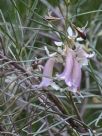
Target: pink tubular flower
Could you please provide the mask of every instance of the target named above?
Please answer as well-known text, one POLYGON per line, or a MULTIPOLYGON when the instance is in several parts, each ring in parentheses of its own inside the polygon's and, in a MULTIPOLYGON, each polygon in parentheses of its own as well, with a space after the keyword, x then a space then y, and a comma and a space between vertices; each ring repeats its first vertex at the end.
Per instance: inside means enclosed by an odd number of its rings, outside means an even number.
POLYGON ((65 80, 67 76, 67 79, 69 79, 71 75, 71 73, 73 66, 73 53, 72 49, 68 49, 67 52, 66 60, 65 65, 64 71, 62 73, 58 75, 58 79, 59 78, 63 80, 64 79, 65 80))
POLYGON ((72 90, 75 92, 80 89, 81 77, 81 69, 80 65, 76 59, 75 58, 74 63, 72 75, 72 90))
MULTIPOLYGON (((67 30, 68 35, 69 45, 67 45, 66 41, 65 43, 61 41, 60 42, 56 41, 54 41, 55 45, 57 45, 58 49, 58 51, 61 55, 65 57, 65 64, 63 72, 57 76, 58 79, 63 80, 64 80, 70 91, 76 93, 80 88, 81 81, 82 75, 82 74, 81 70, 82 66, 88 65, 88 60, 94 56, 95 54, 96 53, 89 49, 88 48, 88 47, 83 44, 78 43, 78 41, 86 39, 86 32, 85 30, 86 26, 82 28, 81 29, 73 25, 72 24, 73 28, 72 28, 69 26, 67 30), (64 46, 64 50, 60 47, 60 46, 64 46), (90 50, 90 54, 89 52, 90 50)), ((58 57, 57 58, 53 57, 54 58, 49 58, 44 67, 43 72, 42 80, 40 84, 38 85, 34 85, 34 87, 42 88, 43 87, 49 87, 47 86, 51 85, 51 87, 56 88, 56 84, 52 84, 55 83, 52 78, 54 63, 55 65, 55 58, 58 62, 62 62, 63 60, 58 57)), ((48 52, 47 46, 45 49, 48 56, 57 56, 57 52, 56 51, 53 55, 49 55, 49 50, 48 52)))
POLYGON ((50 84, 54 81, 50 78, 52 78, 53 69, 55 61, 55 58, 49 58, 44 67, 42 80, 40 84, 39 83, 38 87, 49 87, 47 86, 52 85, 50 84))
POLYGON ((77 92, 78 89, 79 91, 81 79, 81 69, 80 64, 76 61, 78 60, 74 60, 74 63, 71 76, 69 80, 66 76, 65 82, 70 88, 72 92, 77 92))
POLYGON ((64 80, 65 82, 68 86, 72 92, 78 92, 76 91, 80 88, 81 76, 81 67, 79 63, 76 59, 76 57, 74 51, 72 49, 68 49, 66 57, 66 61, 64 70, 59 76, 58 74, 58 78, 64 80))

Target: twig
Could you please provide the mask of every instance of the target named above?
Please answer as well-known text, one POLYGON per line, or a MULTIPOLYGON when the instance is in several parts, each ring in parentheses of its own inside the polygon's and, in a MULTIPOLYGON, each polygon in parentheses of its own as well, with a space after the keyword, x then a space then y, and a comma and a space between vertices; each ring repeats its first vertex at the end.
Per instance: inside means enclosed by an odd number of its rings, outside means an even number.
POLYGON ((70 99, 73 106, 74 110, 77 115, 78 119, 83 122, 83 121, 77 108, 73 100, 71 92, 69 92, 70 99))
MULTIPOLYGON (((83 102, 82 107, 80 111, 80 115, 82 118, 85 112, 86 107, 85 109, 85 107, 88 101, 88 98, 85 98, 83 102)), ((89 88, 89 75, 88 71, 85 71, 85 75, 86 79, 85 77, 86 83, 86 90, 90 89, 89 88)))
MULTIPOLYGON (((9 64, 13 66, 17 69, 24 73, 25 73, 25 74, 27 77, 32 76, 32 73, 27 71, 28 70, 26 70, 21 66, 15 62, 3 55, 1 51, 0 52, 0 60, 1 58, 3 62, 9 62, 9 64)), ((34 82, 36 80, 33 76, 32 78, 34 82)), ((30 80, 29 78, 30 82, 32 81, 30 80)))
MULTIPOLYGON (((89 129, 88 126, 86 130, 86 127, 84 126, 85 127, 81 127, 83 126, 83 122, 81 118, 79 113, 77 112, 78 115, 77 115, 80 120, 81 126, 79 125, 80 124, 73 120, 75 119, 73 118, 72 117, 67 120, 67 121, 70 125, 70 126, 76 130, 80 133, 84 133, 89 131, 87 129, 89 129), (82 122, 82 123, 81 124, 81 122, 82 122)), ((56 96, 52 93, 45 89, 42 90, 47 94, 49 99, 55 104, 64 115, 68 116, 68 114, 64 108, 62 104, 56 96)), ((62 115, 62 117, 63 117, 63 116, 62 115)))

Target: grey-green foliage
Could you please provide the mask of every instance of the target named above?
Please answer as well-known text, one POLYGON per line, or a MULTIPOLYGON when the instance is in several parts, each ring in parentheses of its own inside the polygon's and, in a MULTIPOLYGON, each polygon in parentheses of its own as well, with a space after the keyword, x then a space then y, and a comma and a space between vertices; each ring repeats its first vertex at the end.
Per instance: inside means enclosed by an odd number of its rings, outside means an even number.
MULTIPOLYGON (((102 91, 102 48, 102 29, 102 0, 27 0, 1 0, 0 3, 0 123, 0 135, 10 136, 8 135, 17 136, 58 136, 56 135, 65 136, 69 136, 67 135, 76 136, 81 135, 81 131, 87 130, 87 135, 97 135, 97 136, 102 134, 102 97, 101 99, 102 91), (96 55, 94 59, 90 61, 89 66, 83 69, 83 75, 81 85, 81 95, 73 95, 68 92, 65 85, 62 81, 57 81, 59 88, 57 91, 50 87, 46 89, 38 90, 32 88, 32 85, 37 84, 41 81, 42 73, 42 68, 39 70, 37 66, 38 64, 43 65, 49 56, 47 56, 44 46, 46 46, 50 53, 57 52, 57 49, 52 40, 60 40, 58 39, 65 40, 66 36, 65 30, 66 28, 62 30, 63 27, 62 22, 63 19, 58 21, 49 21, 45 20, 45 16, 48 15, 48 10, 53 11, 54 16, 62 17, 61 13, 66 17, 66 21, 65 27, 68 26, 71 21, 77 26, 82 27, 88 22, 88 39, 90 47, 95 51, 96 55), (83 120, 82 122, 77 118, 78 112, 83 120), (59 37, 56 33, 59 33, 59 37)), ((62 67, 57 68, 60 73, 62 67)), ((56 73, 56 69, 55 69, 54 73, 56 73)))

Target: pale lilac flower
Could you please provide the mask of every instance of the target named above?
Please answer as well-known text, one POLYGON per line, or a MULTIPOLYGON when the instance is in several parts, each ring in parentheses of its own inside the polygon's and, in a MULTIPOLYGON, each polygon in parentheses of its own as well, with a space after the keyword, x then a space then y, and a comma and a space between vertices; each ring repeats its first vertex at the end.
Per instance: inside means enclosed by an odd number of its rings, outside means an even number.
MULTIPOLYGON (((62 41, 60 42, 55 41, 54 43, 56 44, 58 48, 58 53, 59 51, 61 55, 65 57, 65 64, 63 72, 61 74, 57 75, 57 79, 64 80, 66 84, 69 88, 69 90, 75 93, 80 89, 81 80, 82 76, 82 74, 81 70, 82 66, 87 65, 88 65, 88 59, 93 57, 96 54, 93 52, 89 54, 83 49, 85 49, 85 45, 81 44, 80 45, 77 41, 76 43, 79 34, 83 34, 81 37, 78 38, 83 38, 84 40, 84 33, 84 29, 82 29, 76 28, 77 31, 76 31, 70 27, 69 26, 67 31, 70 44, 70 49, 66 43, 64 44, 62 41), (62 48, 59 46, 63 46, 65 45, 65 47, 63 51, 62 48), (75 46, 75 50, 71 49, 74 45, 75 46)), ((56 87, 53 81, 52 77, 54 64, 55 64, 55 59, 59 62, 61 62, 59 57, 55 58, 56 57, 49 58, 45 65, 43 71, 43 75, 41 83, 39 85, 35 85, 40 88, 43 87, 48 87, 50 85, 56 87)), ((51 56, 49 53, 45 47, 46 53, 47 51, 48 56, 51 56)), ((55 51, 55 54, 52 54, 52 56, 53 56, 57 55, 55 51)), ((63 60, 62 61, 63 63, 63 60)))
POLYGON ((74 59, 74 63, 73 67, 70 78, 68 79, 66 76, 65 82, 70 88, 72 92, 78 92, 76 91, 80 89, 81 77, 81 69, 80 65, 77 61, 77 60, 74 59))
POLYGON ((80 65, 76 59, 74 59, 74 62, 72 74, 72 86, 71 87, 73 92, 75 92, 80 89, 81 78, 82 74, 81 73, 81 69, 80 65))
POLYGON ((65 81, 65 82, 68 86, 72 92, 76 92, 80 87, 81 77, 81 69, 80 65, 76 59, 76 57, 74 51, 72 49, 68 49, 66 57, 65 67, 63 72, 57 76, 58 78, 65 81))
POLYGON ((62 79, 63 80, 67 79, 65 78, 67 77, 69 81, 69 77, 70 78, 73 67, 73 60, 74 62, 73 54, 73 50, 69 48, 67 51, 66 59, 64 71, 60 74, 59 73, 58 78, 62 79))
POLYGON ((64 80, 66 84, 67 86, 68 84, 69 89, 73 92, 78 92, 76 91, 80 89, 80 85, 82 76, 81 71, 82 66, 87 65, 88 65, 88 58, 90 58, 94 56, 94 52, 90 54, 86 53, 82 47, 81 48, 79 43, 78 46, 77 45, 75 50, 73 50, 69 48, 67 48, 66 58, 65 61, 65 66, 63 72, 57 76, 59 78, 57 79, 64 80))
MULTIPOLYGON (((65 66, 63 72, 57 76, 58 79, 63 80, 64 80, 67 86, 69 87, 70 91, 75 92, 80 89, 80 85, 82 76, 81 70, 82 66, 88 65, 88 59, 93 57, 96 54, 93 52, 89 54, 84 50, 85 46, 86 45, 80 44, 77 42, 75 41, 81 40, 81 41, 85 39, 86 33, 85 34, 85 29, 86 25, 85 27, 81 29, 76 27, 75 26, 73 30, 71 27, 68 27, 67 31, 68 35, 68 37, 70 40, 70 46, 71 44, 73 48, 73 44, 75 46, 75 50, 73 50, 67 46, 66 45, 66 50, 68 51, 64 52, 64 50, 61 52, 60 52, 65 58, 66 56, 65 62, 65 66), (79 36, 81 37, 78 37, 79 36)), ((58 46, 64 45, 64 43, 62 42, 53 42, 58 46)))
POLYGON ((35 85, 35 87, 41 88, 42 87, 49 87, 47 86, 51 85, 52 81, 53 83, 52 77, 53 69, 55 61, 55 58, 49 58, 46 63, 43 70, 43 73, 42 77, 43 75, 41 83, 39 85, 35 85))

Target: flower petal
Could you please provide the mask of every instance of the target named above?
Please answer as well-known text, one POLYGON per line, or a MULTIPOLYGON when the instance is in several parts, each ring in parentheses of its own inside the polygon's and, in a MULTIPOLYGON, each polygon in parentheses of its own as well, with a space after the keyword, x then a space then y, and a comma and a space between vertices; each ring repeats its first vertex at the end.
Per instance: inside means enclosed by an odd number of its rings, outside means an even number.
POLYGON ((55 58, 50 58, 46 63, 44 67, 42 80, 40 84, 36 86, 40 88, 41 87, 48 87, 50 85, 52 85, 50 84, 54 81, 50 78, 52 78, 53 69, 55 61, 55 58))
POLYGON ((74 60, 74 64, 73 68, 72 79, 73 89, 75 90, 76 88, 76 90, 80 88, 81 78, 81 69, 80 65, 77 60, 74 60))
POLYGON ((80 48, 80 44, 76 44, 76 51, 75 49, 76 54, 76 58, 77 60, 80 64, 82 66, 88 65, 88 58, 92 58, 95 54, 95 52, 88 54, 81 46, 80 48))
POLYGON ((67 53, 65 66, 64 70, 60 75, 59 73, 58 78, 62 79, 66 79, 69 80, 69 78, 70 78, 73 66, 73 51, 70 49, 68 49, 67 53))
POLYGON ((84 39, 80 37, 79 37, 75 39, 77 40, 76 41, 80 42, 81 41, 85 40, 84 39))
POLYGON ((73 85, 72 81, 72 77, 69 78, 71 79, 67 78, 65 80, 66 86, 67 84, 69 88, 70 86, 70 89, 73 85))
POLYGON ((84 54, 86 58, 91 58, 95 56, 95 52, 89 53, 89 54, 85 52, 84 54))
POLYGON ((76 38, 78 36, 77 31, 73 31, 73 29, 69 26, 67 30, 68 36, 70 38, 76 38))
POLYGON ((60 42, 54 41, 55 45, 60 46, 64 45, 63 44, 63 42, 60 42))
POLYGON ((67 30, 67 32, 69 36, 73 36, 74 35, 71 27, 69 26, 67 30))
POLYGON ((86 58, 90 58, 94 57, 95 53, 96 52, 89 53, 89 54, 81 47, 79 46, 81 45, 77 43, 76 46, 76 53, 79 58, 86 57, 86 58))

